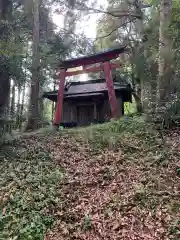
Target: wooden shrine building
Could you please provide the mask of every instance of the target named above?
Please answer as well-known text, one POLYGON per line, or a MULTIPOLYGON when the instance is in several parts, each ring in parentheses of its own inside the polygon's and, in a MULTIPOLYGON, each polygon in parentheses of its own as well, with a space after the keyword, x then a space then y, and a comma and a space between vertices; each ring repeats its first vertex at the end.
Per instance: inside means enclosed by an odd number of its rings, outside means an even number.
POLYGON ((118 48, 113 49, 96 54, 91 55, 74 59, 66 60, 60 63, 56 77, 58 80, 58 91, 50 92, 44 94, 44 97, 56 102, 56 109, 54 121, 54 125, 58 127, 61 123, 73 123, 80 126, 89 124, 93 122, 102 122, 111 118, 118 119, 123 113, 123 103, 127 101, 131 101, 131 89, 129 86, 125 86, 113 81, 111 73, 111 69, 119 68, 121 65, 119 61, 116 63, 111 60, 117 59, 119 55, 128 50, 123 46, 118 48), (85 73, 99 72, 104 71, 104 79, 94 81, 66 83, 65 79, 69 76, 73 76, 85 73), (75 71, 71 71, 72 68, 77 70, 75 71))
MULTIPOLYGON (((107 121, 111 118, 111 110, 108 98, 108 91, 105 79, 94 80, 81 82, 70 82, 65 85, 64 93, 63 106, 63 111, 62 116, 61 125, 68 126, 84 126, 88 125, 92 123, 101 123, 107 121)), ((122 85, 118 82, 114 82, 114 88, 116 96, 119 115, 120 118, 124 113, 124 102, 131 102, 131 90, 130 86, 126 85, 122 85)), ((57 102, 58 91, 48 92, 44 93, 44 97, 52 101, 57 102)))

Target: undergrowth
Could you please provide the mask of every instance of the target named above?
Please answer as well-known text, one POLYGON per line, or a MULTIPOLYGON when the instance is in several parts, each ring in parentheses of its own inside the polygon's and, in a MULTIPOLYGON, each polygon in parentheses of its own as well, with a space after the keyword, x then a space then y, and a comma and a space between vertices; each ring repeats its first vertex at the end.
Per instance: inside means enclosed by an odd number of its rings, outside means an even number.
POLYGON ((49 154, 45 149, 34 146, 25 146, 30 149, 20 149, 18 154, 16 145, 16 151, 13 150, 13 146, 7 146, 1 153, 0 170, 1 170, 0 179, 1 191, 0 195, 1 201, 0 226, 0 239, 34 240, 35 239, 39 240, 44 239, 44 234, 46 231, 53 223, 53 218, 47 214, 46 210, 53 205, 57 204, 59 200, 57 196, 57 186, 63 175, 61 170, 55 166, 49 154), (7 153, 11 150, 9 156, 7 153))
POLYGON ((96 125, 92 125, 88 127, 82 128, 75 130, 71 130, 71 132, 75 131, 74 132, 79 136, 84 139, 89 143, 93 145, 94 148, 101 149, 105 147, 112 149, 120 146, 127 149, 128 151, 132 149, 133 151, 138 148, 136 143, 134 142, 138 141, 138 145, 144 145, 150 146, 161 143, 162 141, 160 134, 156 131, 151 126, 146 123, 143 117, 130 117, 126 116, 117 121, 113 121, 103 124, 96 125))
MULTIPOLYGON (((97 151, 101 152, 105 149, 122 151, 126 159, 127 165, 129 160, 143 167, 148 174, 147 176, 146 183, 142 189, 136 191, 133 202, 141 208, 149 209, 149 211, 154 211, 161 202, 163 206, 169 208, 172 215, 177 215, 177 208, 179 212, 180 201, 177 201, 176 205, 172 207, 172 196, 167 192, 161 192, 161 188, 157 189, 154 189, 155 185, 153 185, 151 177, 153 178, 153 172, 158 172, 156 181, 157 183, 161 182, 160 177, 160 173, 166 171, 170 176, 170 172, 168 173, 168 168, 171 169, 170 165, 173 165, 174 176, 179 176, 179 156, 177 152, 172 149, 173 143, 168 144, 162 134, 156 130, 156 127, 151 124, 148 124, 143 117, 134 116, 130 117, 125 116, 119 120, 97 125, 93 125, 75 130, 70 130, 71 134, 74 133, 77 138, 79 137, 84 141, 85 141, 92 146, 93 151, 97 151), (166 201, 163 200, 165 197, 166 201)), ((175 219, 169 227, 169 239, 180 239, 180 224, 180 219, 175 217, 175 219)), ((166 187, 168 190, 168 182, 166 187)), ((178 197, 176 196, 174 200, 178 197)), ((163 177, 167 177, 162 175, 163 177)))
MULTIPOLYGON (((130 117, 125 116, 119 120, 97 125, 93 125, 83 128, 77 128, 69 130, 61 130, 57 132, 46 130, 24 137, 29 141, 24 141, 22 136, 18 141, 18 144, 13 141, 10 146, 8 141, 0 150, 0 186, 1 190, 0 195, 1 200, 0 213, 0 239, 36 240, 43 240, 47 230, 52 227, 54 219, 53 209, 59 206, 60 210, 63 203, 67 204, 67 211, 70 215, 69 209, 74 196, 74 191, 78 190, 78 186, 75 188, 71 187, 72 179, 68 185, 70 188, 69 198, 72 200, 67 201, 67 189, 63 192, 63 182, 64 178, 63 171, 59 165, 55 165, 54 160, 51 155, 55 150, 55 155, 60 164, 64 161, 67 173, 69 168, 69 174, 73 174, 77 171, 79 165, 79 173, 80 182, 84 183, 81 177, 84 175, 85 182, 89 177, 91 182, 93 175, 88 177, 89 167, 97 171, 96 166, 86 163, 94 158, 95 163, 99 160, 99 174, 103 174, 103 182, 107 182, 111 183, 115 177, 124 177, 124 181, 128 181, 129 187, 133 182, 123 174, 123 168, 131 172, 133 168, 133 175, 143 173, 144 178, 137 180, 138 184, 131 194, 130 202, 141 211, 149 211, 153 217, 154 212, 162 213, 157 208, 163 206, 172 217, 171 224, 169 225, 169 234, 174 240, 179 234, 179 218, 177 218, 180 204, 174 187, 176 182, 172 183, 172 178, 177 179, 179 175, 178 153, 168 148, 161 136, 152 126, 147 124, 143 117, 138 117, 134 116, 130 117), (76 144, 75 138, 82 143, 72 148, 72 144, 76 144), (170 161, 175 161, 170 166, 170 161), (105 164, 106 169, 102 169, 105 164), (108 164, 105 163, 108 159, 108 164), (111 158, 115 160, 110 161, 111 158)), ((121 201, 122 196, 118 199, 112 198, 112 202, 107 207, 106 215, 109 216, 113 210, 128 212, 129 205, 121 201)), ((93 219, 87 210, 83 216, 83 231, 86 232, 93 229, 93 219)), ((62 213, 62 219, 70 217, 62 213)), ((75 196, 80 198, 80 192, 75 196)), ((97 173, 93 177, 97 177, 97 173)))

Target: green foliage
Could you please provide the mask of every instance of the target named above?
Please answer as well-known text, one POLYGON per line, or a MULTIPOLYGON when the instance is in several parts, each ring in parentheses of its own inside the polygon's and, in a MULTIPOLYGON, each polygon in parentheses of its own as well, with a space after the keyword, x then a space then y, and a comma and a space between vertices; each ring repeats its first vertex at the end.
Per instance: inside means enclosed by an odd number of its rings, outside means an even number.
POLYGON ((1 191, 2 200, 0 224, 0 239, 17 239, 21 240, 27 239, 31 240, 36 239, 43 240, 46 229, 50 227, 53 222, 53 218, 48 215, 48 209, 51 207, 56 205, 59 201, 56 190, 59 183, 63 176, 61 170, 55 166, 48 152, 43 149, 36 147, 28 150, 18 149, 22 153, 18 156, 5 157, 0 163, 1 171, 0 181, 1 183, 1 191))
POLYGON ((180 176, 180 168, 179 166, 176 170, 177 175, 180 176))
POLYGON ((143 184, 140 184, 136 186, 136 190, 134 196, 134 201, 139 203, 141 206, 145 204, 146 203, 148 199, 147 196, 147 192, 143 184))
POLYGON ((125 115, 132 114, 136 113, 137 111, 136 103, 133 97, 132 102, 133 103, 127 102, 125 102, 124 105, 124 111, 125 115))
POLYGON ((124 149, 128 151, 136 151, 136 148, 134 146, 133 141, 138 140, 136 141, 143 140, 139 143, 142 145, 144 144, 148 146, 150 144, 154 142, 155 145, 155 138, 157 137, 158 133, 156 133, 151 127, 147 132, 147 124, 144 117, 132 116, 127 116, 129 115, 122 117, 120 120, 116 121, 112 121, 108 123, 96 125, 92 125, 92 126, 86 128, 82 128, 78 130, 73 130, 76 132, 82 135, 89 143, 93 145, 94 148, 99 149, 107 147, 111 149, 112 149, 116 148, 120 146, 124 149), (151 132, 149 131, 151 128, 151 132))
POLYGON ((83 225, 84 230, 89 230, 90 229, 92 224, 91 219, 92 218, 88 215, 85 215, 83 225))
POLYGON ((175 240, 178 239, 179 239, 180 233, 180 220, 176 220, 178 221, 173 222, 171 226, 169 232, 170 230, 170 234, 171 234, 175 237, 171 238, 175 240))

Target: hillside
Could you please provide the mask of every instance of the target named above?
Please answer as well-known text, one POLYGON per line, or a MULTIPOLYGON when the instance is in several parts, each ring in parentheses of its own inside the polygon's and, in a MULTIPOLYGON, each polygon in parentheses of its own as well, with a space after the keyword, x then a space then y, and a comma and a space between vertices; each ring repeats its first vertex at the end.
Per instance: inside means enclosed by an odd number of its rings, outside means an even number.
POLYGON ((179 133, 174 131, 162 135, 145 124, 142 118, 124 118, 120 121, 73 130, 56 133, 40 133, 22 137, 10 145, 3 146, 1 152, 1 178, 0 176, 2 210, 0 239, 44 239, 48 240, 75 239, 93 240, 108 239, 176 239, 180 239, 180 152, 179 133))

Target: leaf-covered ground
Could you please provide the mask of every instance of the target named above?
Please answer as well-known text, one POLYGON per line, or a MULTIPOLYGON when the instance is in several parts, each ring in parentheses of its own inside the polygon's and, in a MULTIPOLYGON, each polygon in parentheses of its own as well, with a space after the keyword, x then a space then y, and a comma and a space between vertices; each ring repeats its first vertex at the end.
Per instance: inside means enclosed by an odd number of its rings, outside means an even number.
POLYGON ((159 134, 151 130, 145 125, 136 121, 123 122, 115 122, 100 126, 95 126, 84 129, 74 130, 64 134, 26 136, 16 144, 16 154, 18 148, 18 157, 14 155, 14 159, 7 157, 1 160, 1 186, 2 213, 0 224, 2 235, 1 239, 36 239, 55 240, 82 239, 86 240, 115 239, 148 239, 176 239, 180 239, 180 146, 179 138, 180 133, 173 132, 162 139, 159 134))

